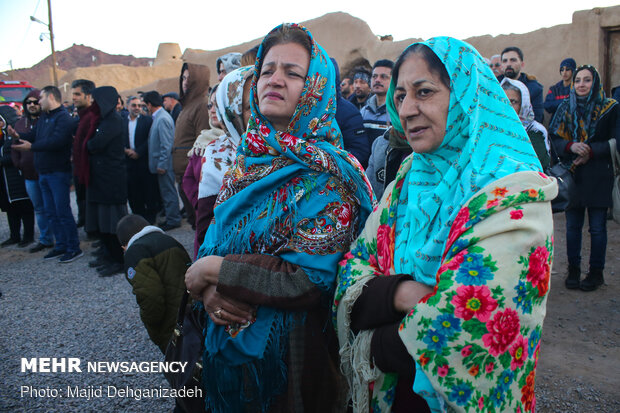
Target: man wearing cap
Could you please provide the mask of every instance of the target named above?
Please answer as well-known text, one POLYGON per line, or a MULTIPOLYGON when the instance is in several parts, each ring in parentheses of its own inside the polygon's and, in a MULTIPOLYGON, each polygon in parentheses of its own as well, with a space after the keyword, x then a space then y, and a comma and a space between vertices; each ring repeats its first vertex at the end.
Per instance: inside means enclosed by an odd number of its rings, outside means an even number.
POLYGON ((562 80, 550 87, 544 103, 544 108, 549 114, 553 115, 562 101, 569 96, 569 93, 573 75, 576 68, 576 63, 574 59, 570 58, 567 58, 562 61, 559 69, 562 80))
POLYGON ((371 73, 366 69, 362 67, 355 69, 355 73, 353 79, 353 93, 348 100, 355 105, 358 110, 365 106, 370 95, 371 73))
POLYGON ((175 92, 170 92, 162 95, 163 101, 163 106, 166 111, 170 114, 175 124, 178 117, 182 109, 182 105, 179 101, 179 95, 175 92))

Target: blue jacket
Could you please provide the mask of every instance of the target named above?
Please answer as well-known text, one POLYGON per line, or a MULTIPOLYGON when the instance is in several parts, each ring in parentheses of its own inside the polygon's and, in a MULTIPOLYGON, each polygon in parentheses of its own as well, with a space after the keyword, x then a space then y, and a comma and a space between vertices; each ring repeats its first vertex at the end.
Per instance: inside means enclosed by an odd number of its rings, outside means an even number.
POLYGON ((566 98, 568 98, 570 90, 570 86, 564 86, 563 81, 559 81, 559 82, 549 88, 548 94, 546 96, 544 103, 544 108, 549 114, 554 114, 561 102, 566 98))
POLYGON ((63 105, 49 112, 43 112, 39 120, 31 132, 20 137, 33 143, 31 149, 34 154, 34 164, 35 168, 39 174, 47 174, 55 172, 71 172, 72 168, 71 163, 71 157, 73 138, 77 125, 76 119, 72 118, 63 105))
POLYGON ((372 145, 376 138, 383 135, 388 130, 388 116, 385 102, 382 106, 377 106, 377 99, 376 95, 372 95, 366 102, 366 104, 360 111, 360 113, 364 122, 364 126, 370 139, 369 145, 372 145))

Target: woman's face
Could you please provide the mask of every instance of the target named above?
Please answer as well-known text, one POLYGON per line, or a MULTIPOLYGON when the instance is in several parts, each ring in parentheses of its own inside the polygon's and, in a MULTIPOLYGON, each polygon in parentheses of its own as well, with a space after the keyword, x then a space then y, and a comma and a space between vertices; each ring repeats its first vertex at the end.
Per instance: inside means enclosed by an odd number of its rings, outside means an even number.
POLYGON ((584 69, 576 73, 574 84, 577 96, 583 97, 584 96, 588 96, 593 84, 593 75, 588 69, 584 69))
POLYGON ((218 128, 223 129, 222 126, 222 122, 220 122, 219 118, 218 120, 217 113, 216 93, 212 93, 209 99, 209 114, 211 125, 218 128))
POLYGON ((520 112, 521 106, 521 94, 518 92, 512 89, 505 89, 505 92, 509 100, 511 105, 517 114, 521 113, 520 112))
POLYGON ((395 94, 395 99, 400 101, 399 117, 409 144, 416 153, 431 153, 441 145, 445 134, 450 98, 450 89, 442 83, 439 75, 431 72, 425 60, 419 54, 412 54, 402 64, 399 71, 395 94))
POLYGON ((260 111, 272 124, 279 131, 286 130, 301 96, 308 70, 310 57, 308 51, 302 46, 296 43, 288 43, 274 46, 270 49, 264 59, 257 85, 258 102, 260 111))

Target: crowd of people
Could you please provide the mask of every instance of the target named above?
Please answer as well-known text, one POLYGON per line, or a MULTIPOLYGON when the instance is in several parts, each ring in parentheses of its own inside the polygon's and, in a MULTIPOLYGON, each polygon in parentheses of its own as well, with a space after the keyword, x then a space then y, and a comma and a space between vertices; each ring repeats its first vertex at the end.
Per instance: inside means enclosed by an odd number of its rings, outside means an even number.
POLYGON ((24 101, 24 114, 19 118, 12 108, 0 107, 2 158, 1 206, 9 221, 10 237, 1 246, 33 244, 35 220, 40 236, 31 253, 47 250, 43 258, 68 263, 83 256, 77 231, 81 226, 98 247, 90 264, 103 277, 124 272, 136 295, 148 334, 164 353, 185 289, 200 307, 206 324, 202 382, 205 412, 226 412, 371 411, 535 411, 534 381, 553 258, 553 224, 550 203, 558 191, 555 180, 544 173, 552 162, 565 162, 573 171, 579 197, 566 213, 568 269, 565 287, 591 291, 603 284, 607 237, 606 225, 613 178, 609 140, 620 135, 618 104, 605 96, 597 70, 567 57, 560 64, 560 78, 543 100, 543 87, 532 74, 523 73, 524 54, 515 46, 487 59, 463 41, 442 36, 408 46, 394 61, 385 59, 341 73, 338 65, 303 26, 287 23, 272 30, 258 46, 245 53, 230 53, 217 59, 218 85, 209 85, 210 68, 197 64, 183 63, 177 91, 149 91, 123 100, 116 89, 81 78, 72 83, 74 118, 61 103, 61 92, 54 86, 32 91, 24 101), (193 259, 167 232, 181 226, 183 215, 195 233, 193 259), (587 210, 592 244, 587 277, 581 278, 581 234, 587 210), (75 222, 69 200, 74 186, 79 218, 75 222), (545 128, 544 110, 551 116, 545 128))

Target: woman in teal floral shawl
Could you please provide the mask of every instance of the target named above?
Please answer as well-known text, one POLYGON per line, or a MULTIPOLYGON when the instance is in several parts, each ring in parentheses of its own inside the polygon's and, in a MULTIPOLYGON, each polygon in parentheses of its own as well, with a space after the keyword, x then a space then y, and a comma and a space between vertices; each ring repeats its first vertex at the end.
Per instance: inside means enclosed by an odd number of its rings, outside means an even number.
POLYGON ((549 201, 558 191, 554 180, 542 174, 540 164, 520 121, 492 73, 477 51, 465 42, 449 38, 434 38, 407 48, 396 63, 387 99, 392 125, 406 137, 414 152, 403 162, 396 177, 341 264, 334 304, 343 370, 349 380, 355 412, 422 411, 530 411, 534 409, 534 376, 552 261, 552 219, 549 201), (413 391, 424 398, 425 406, 409 392, 413 391))
POLYGON ((283 25, 273 30, 264 40, 259 50, 250 95, 251 116, 231 171, 226 175, 215 206, 214 217, 199 253, 200 259, 187 271, 186 284, 193 295, 202 299, 207 315, 203 378, 207 408, 214 412, 333 411, 343 399, 342 382, 337 370, 335 336, 329 322, 329 307, 335 288, 337 264, 370 213, 372 196, 369 184, 355 158, 341 149, 342 137, 335 119, 336 97, 334 68, 328 56, 307 30, 299 25, 283 25))

